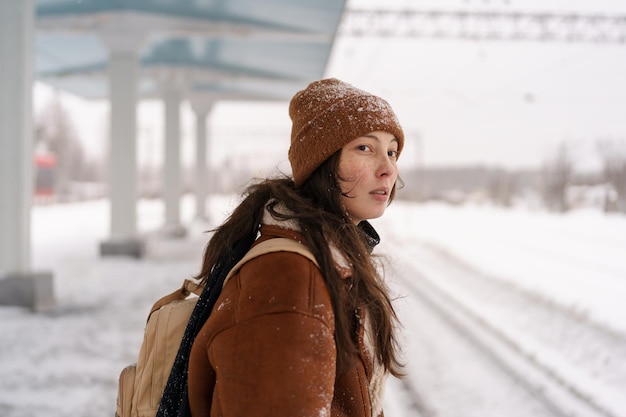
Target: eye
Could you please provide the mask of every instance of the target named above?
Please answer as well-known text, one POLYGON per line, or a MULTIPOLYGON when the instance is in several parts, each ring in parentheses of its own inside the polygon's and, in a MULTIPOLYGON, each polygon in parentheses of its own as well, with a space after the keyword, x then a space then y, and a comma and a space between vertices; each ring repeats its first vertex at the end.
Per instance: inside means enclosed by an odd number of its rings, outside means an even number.
POLYGON ((388 156, 392 158, 396 159, 398 155, 398 151, 394 150, 391 150, 387 152, 388 156))
POLYGON ((356 147, 358 148, 357 149, 361 151, 371 151, 371 147, 367 145, 360 145, 356 147))

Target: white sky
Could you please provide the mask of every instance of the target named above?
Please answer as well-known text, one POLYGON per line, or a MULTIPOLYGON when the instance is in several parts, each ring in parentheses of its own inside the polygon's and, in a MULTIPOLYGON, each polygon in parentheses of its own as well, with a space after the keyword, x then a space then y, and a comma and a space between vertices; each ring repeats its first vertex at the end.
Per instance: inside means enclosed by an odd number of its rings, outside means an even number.
MULTIPOLYGON (((600 138, 626 139, 626 45, 604 45, 522 42, 483 42, 374 37, 359 39, 338 38, 327 73, 380 94, 391 102, 407 132, 415 154, 422 152, 422 161, 428 165, 484 163, 518 167, 537 166, 559 141, 565 140, 574 144, 573 152, 589 164, 590 143, 600 138)), ((384 3, 422 10, 438 9, 597 12, 626 15, 626 1, 509 1, 397 0, 384 3)), ((372 0, 352 0, 349 5, 355 8, 380 3, 372 0)))
MULTIPOLYGON (((575 157, 583 168, 596 165, 594 142, 600 139, 626 140, 626 45, 608 45, 522 42, 485 42, 367 37, 340 37, 336 41, 326 75, 336 77, 384 97, 393 105, 406 131, 407 143, 401 162, 407 166, 420 163, 430 166, 461 164, 484 164, 511 167, 539 167, 562 140, 570 143, 575 157)), ((210 149, 211 163, 219 163, 231 157, 236 163, 285 168, 290 126, 286 103, 226 103, 218 105, 211 116, 213 143, 210 149), (242 118, 249 121, 242 126, 242 118)), ((387 0, 383 7, 406 7, 420 10, 437 8, 441 9, 593 12, 626 15, 626 2, 602 0, 540 1, 523 1, 387 0)), ((67 105, 72 109, 78 128, 90 151, 97 153, 106 149, 106 106, 83 102, 77 99, 67 105)), ((162 158, 160 103, 142 105, 139 118, 139 157, 142 162, 159 163, 162 158)), ((186 105, 183 111, 183 159, 193 161, 193 119, 186 105)), ((347 7, 380 7, 380 2, 369 0, 350 0, 347 7)))

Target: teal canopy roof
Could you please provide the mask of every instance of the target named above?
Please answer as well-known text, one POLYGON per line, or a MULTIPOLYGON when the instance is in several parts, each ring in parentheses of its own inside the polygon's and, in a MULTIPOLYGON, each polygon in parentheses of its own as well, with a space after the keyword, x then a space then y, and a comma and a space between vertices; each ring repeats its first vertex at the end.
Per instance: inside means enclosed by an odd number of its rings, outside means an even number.
POLYGON ((311 80, 323 77, 345 1, 337 0, 36 0, 36 76, 43 81, 83 97, 107 97, 106 71, 109 55, 108 39, 112 37, 131 44, 139 38, 138 57, 140 62, 139 89, 142 96, 159 95, 159 85, 174 77, 191 91, 211 93, 219 97, 238 96, 265 99, 285 99, 311 80))

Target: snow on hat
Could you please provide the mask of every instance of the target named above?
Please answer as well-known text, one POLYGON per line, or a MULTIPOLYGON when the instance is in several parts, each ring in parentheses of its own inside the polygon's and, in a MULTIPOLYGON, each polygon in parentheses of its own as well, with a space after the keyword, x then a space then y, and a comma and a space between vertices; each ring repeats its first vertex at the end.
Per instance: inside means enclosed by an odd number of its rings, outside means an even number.
POLYGON ((303 90, 295 94, 290 103, 289 114, 292 121, 291 144, 289 151, 289 157, 296 187, 301 186, 314 171, 326 160, 350 141, 373 131, 383 131, 393 134, 398 141, 398 156, 402 150, 404 142, 404 134, 397 118, 389 104, 381 98, 334 78, 312 82, 303 90))

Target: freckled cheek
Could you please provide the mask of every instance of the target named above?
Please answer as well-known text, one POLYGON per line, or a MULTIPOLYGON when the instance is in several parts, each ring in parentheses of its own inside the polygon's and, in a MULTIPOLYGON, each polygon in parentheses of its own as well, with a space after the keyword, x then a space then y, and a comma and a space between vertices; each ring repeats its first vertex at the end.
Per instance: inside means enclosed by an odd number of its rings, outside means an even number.
POLYGON ((351 167, 351 168, 340 173, 340 178, 343 178, 339 182, 342 192, 354 197, 360 194, 362 190, 363 184, 362 180, 367 178, 366 175, 369 171, 366 169, 359 169, 356 167, 351 167))
POLYGON ((365 164, 360 164, 353 161, 348 162, 339 167, 338 172, 339 177, 346 182, 354 182, 360 179, 365 176, 367 172, 372 169, 365 164))

